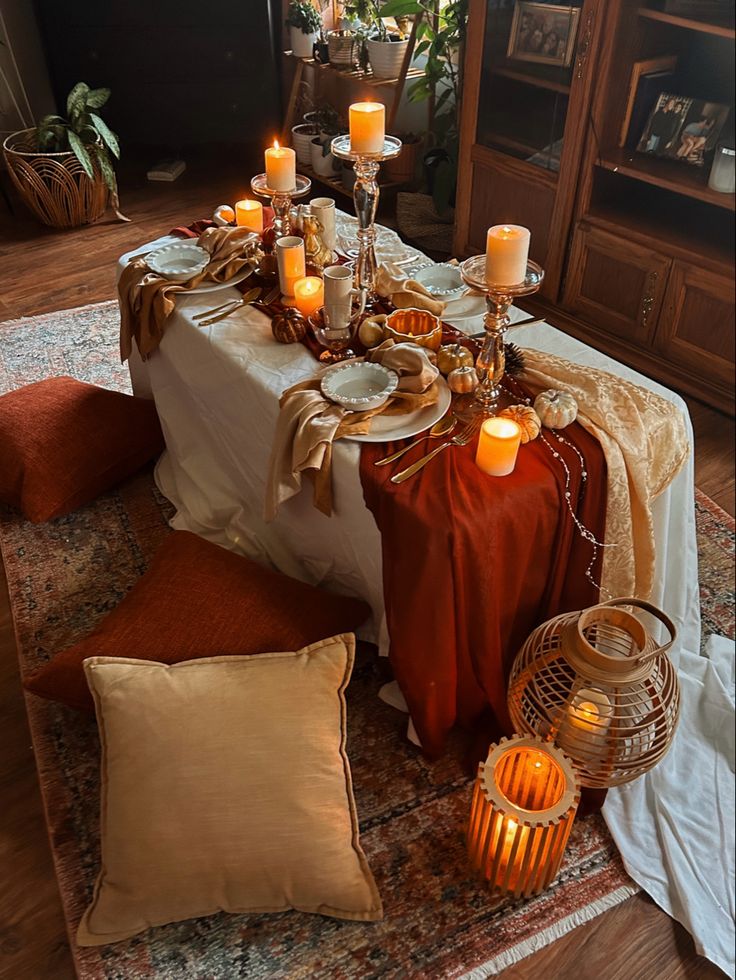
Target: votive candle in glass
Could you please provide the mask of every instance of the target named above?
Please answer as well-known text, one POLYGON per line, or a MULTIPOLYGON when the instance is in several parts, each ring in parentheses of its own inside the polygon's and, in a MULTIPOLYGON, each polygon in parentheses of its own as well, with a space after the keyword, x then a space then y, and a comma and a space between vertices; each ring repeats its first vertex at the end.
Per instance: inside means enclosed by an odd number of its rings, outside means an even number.
POLYGON ((476 465, 487 474, 495 476, 504 476, 510 474, 514 469, 521 438, 521 427, 511 419, 499 417, 486 419, 481 426, 476 456, 476 465))
POLYGON ((355 153, 381 153, 383 149, 385 136, 385 105, 375 102, 362 102, 349 105, 349 130, 351 151, 355 153))
POLYGON ((296 308, 306 317, 310 316, 324 305, 324 286, 321 278, 314 276, 309 276, 298 279, 294 284, 294 298, 296 308))
POLYGON ((287 236, 277 239, 275 245, 280 288, 283 295, 288 298, 294 298, 294 288, 296 281, 304 277, 306 270, 304 240, 296 236, 287 236))
POLYGON ((263 232, 263 207, 261 202, 249 199, 245 199, 235 203, 235 218, 237 226, 246 227, 260 234, 263 232))
POLYGON ((273 147, 267 148, 265 152, 265 161, 266 181, 269 188, 274 191, 285 192, 294 190, 296 186, 296 155, 293 149, 279 146, 278 141, 274 141, 273 147))
POLYGON ((525 227, 507 224, 492 226, 487 233, 486 264, 486 284, 491 285, 517 285, 523 282, 526 276, 530 241, 530 231, 525 227))
POLYGON ((574 760, 605 755, 607 751, 607 734, 612 722, 613 706, 608 696, 602 691, 595 688, 580 688, 569 703, 559 729, 556 741, 574 760))

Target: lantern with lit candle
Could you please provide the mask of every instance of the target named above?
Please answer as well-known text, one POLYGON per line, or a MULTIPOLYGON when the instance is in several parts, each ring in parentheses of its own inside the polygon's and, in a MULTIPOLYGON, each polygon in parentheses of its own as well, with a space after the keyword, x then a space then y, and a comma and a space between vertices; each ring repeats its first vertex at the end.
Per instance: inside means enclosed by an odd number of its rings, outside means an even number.
POLYGON ((486 761, 480 764, 474 788, 466 840, 471 865, 486 880, 492 892, 519 898, 535 895, 547 888, 558 874, 579 801, 579 785, 572 763, 559 748, 537 737, 516 735, 491 746, 486 761))
POLYGON ((516 730, 552 739, 573 760, 584 787, 601 788, 625 783, 648 771, 665 755, 674 736, 679 714, 679 687, 676 672, 666 653, 675 638, 675 627, 663 612, 641 599, 616 599, 580 612, 564 614, 541 625, 531 634, 515 659, 510 678, 508 696, 509 715, 516 730), (662 645, 650 634, 637 616, 622 607, 645 611, 659 620, 670 636, 662 645))

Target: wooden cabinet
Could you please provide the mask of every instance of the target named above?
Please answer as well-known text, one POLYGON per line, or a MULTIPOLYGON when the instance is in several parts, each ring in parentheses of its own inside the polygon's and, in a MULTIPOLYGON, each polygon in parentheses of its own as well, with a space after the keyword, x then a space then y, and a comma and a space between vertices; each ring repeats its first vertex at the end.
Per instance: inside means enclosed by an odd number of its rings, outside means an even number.
POLYGON ((572 312, 609 331, 618 337, 647 347, 656 326, 665 293, 671 262, 669 258, 650 249, 625 241, 618 237, 581 224, 575 232, 569 263, 563 306, 572 312))

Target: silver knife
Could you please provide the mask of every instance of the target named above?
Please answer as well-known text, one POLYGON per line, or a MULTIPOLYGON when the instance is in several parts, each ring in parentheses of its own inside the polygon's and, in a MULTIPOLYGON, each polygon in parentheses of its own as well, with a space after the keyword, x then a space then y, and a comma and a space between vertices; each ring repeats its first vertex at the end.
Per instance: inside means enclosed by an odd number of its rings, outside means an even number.
POLYGON ((235 301, 225 309, 218 313, 205 319, 198 321, 197 326, 207 326, 212 325, 228 317, 234 312, 242 307, 252 304, 260 294, 261 290, 259 286, 243 294, 242 299, 235 301))

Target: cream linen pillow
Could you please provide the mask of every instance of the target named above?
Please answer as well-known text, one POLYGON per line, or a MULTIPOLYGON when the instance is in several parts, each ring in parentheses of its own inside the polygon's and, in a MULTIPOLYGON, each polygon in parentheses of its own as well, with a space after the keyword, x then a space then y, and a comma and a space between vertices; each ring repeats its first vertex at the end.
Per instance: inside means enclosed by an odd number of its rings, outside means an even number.
POLYGON ((78 928, 77 941, 82 947, 119 941, 154 926, 223 911, 238 913, 298 910, 365 922, 382 918, 381 899, 359 842, 358 823, 347 756, 345 689, 352 672, 355 642, 351 633, 312 644, 297 652, 211 658, 168 665, 137 660, 99 657, 85 660, 85 671, 95 703, 101 741, 101 867, 91 903, 78 928))

